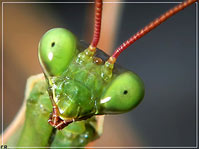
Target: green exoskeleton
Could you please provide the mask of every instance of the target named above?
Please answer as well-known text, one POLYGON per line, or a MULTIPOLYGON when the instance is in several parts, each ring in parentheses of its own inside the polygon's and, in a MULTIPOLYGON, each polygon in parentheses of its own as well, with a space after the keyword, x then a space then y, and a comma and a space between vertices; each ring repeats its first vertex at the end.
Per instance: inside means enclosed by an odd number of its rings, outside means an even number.
POLYGON ((97 48, 97 46, 100 36, 102 9, 102 0, 96 0, 95 8, 95 26, 93 39, 90 45, 88 46, 78 41, 76 37, 69 30, 62 28, 55 28, 50 30, 43 35, 39 44, 38 51, 39 60, 44 72, 45 78, 35 82, 27 101, 26 119, 20 134, 20 138, 17 143, 17 146, 21 147, 23 146, 56 147, 60 146, 64 147, 73 146, 83 146, 99 137, 100 133, 97 129, 97 115, 117 114, 126 112, 134 108, 140 103, 144 96, 144 85, 142 80, 134 73, 121 67, 115 62, 119 55, 130 45, 163 22, 176 13, 195 2, 197 0, 187 0, 175 7, 165 13, 138 32, 120 46, 116 50, 112 56, 109 56, 97 48))
POLYGON ((61 129, 65 126, 74 121, 90 118, 94 115, 122 113, 128 111, 134 107, 140 102, 144 95, 144 85, 140 78, 135 74, 129 71, 121 69, 117 67, 113 68, 113 64, 97 62, 96 59, 101 59, 99 61, 104 61, 99 57, 96 56, 94 52, 89 49, 82 51, 77 45, 76 39, 72 33, 65 29, 59 28, 48 31, 42 38, 39 45, 39 58, 45 73, 49 86, 48 91, 54 107, 53 108, 54 112, 49 120, 49 123, 59 129, 61 129))
MULTIPOLYGON (((48 85, 48 91, 53 107, 53 112, 48 122, 57 129, 61 129, 73 122, 83 120, 91 117, 95 115, 114 114, 127 112, 138 105, 144 96, 144 86, 142 80, 134 73, 124 69, 120 68, 116 65, 114 65, 113 59, 103 62, 109 58, 106 55, 106 59, 102 59, 100 55, 97 55, 96 47, 99 37, 100 25, 98 25, 95 31, 94 40, 88 48, 81 49, 75 36, 68 30, 61 28, 56 28, 49 31, 43 36, 39 44, 39 60, 44 71, 48 85)), ((96 10, 98 11, 96 17, 97 24, 100 24, 101 19, 102 1, 96 1, 96 10)))
POLYGON ((76 147, 83 146, 99 137, 102 132, 103 122, 103 117, 93 117, 84 121, 75 122, 66 127, 60 131, 56 131, 56 129, 49 125, 47 121, 48 121, 49 116, 52 111, 52 107, 47 90, 48 86, 43 75, 39 74, 40 75, 30 77, 28 80, 26 94, 26 113, 24 125, 15 130, 15 134, 5 143, 10 147, 35 147, 39 148, 46 147, 67 147, 74 146, 76 147))

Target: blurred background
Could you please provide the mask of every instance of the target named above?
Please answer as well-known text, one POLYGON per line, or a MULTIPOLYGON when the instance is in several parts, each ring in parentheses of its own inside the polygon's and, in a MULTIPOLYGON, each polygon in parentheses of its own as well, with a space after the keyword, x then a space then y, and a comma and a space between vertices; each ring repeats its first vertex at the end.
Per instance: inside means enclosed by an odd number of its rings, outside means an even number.
MULTIPOLYGON (((196 3, 177 14, 138 41, 121 54, 117 62, 126 68, 135 72, 142 78, 145 84, 145 96, 143 102, 134 110, 125 114, 105 117, 104 132, 101 138, 95 142, 94 146, 129 146, 133 147, 138 146, 162 146, 166 147, 171 146, 196 146, 196 140, 196 68, 196 40, 195 36, 196 32, 196 3)), ((60 27, 67 28, 76 35, 79 40, 91 41, 93 30, 94 3, 61 3, 57 4, 53 3, 3 3, 3 49, 4 53, 3 58, 3 70, 4 110, 3 126, 4 130, 14 118, 23 101, 26 81, 28 77, 42 72, 37 56, 37 49, 39 41, 43 34, 51 28, 60 27)), ((99 48, 110 54, 124 41, 161 14, 176 4, 172 3, 104 3, 103 16, 102 33, 99 48)), ((126 2, 124 1, 114 0, 114 2, 126 2)), ((159 0, 155 0, 153 2, 164 2, 159 0)), ((174 2, 171 0, 167 0, 167 2, 174 2)), ((152 1, 141 1, 144 2, 150 2, 152 1)))

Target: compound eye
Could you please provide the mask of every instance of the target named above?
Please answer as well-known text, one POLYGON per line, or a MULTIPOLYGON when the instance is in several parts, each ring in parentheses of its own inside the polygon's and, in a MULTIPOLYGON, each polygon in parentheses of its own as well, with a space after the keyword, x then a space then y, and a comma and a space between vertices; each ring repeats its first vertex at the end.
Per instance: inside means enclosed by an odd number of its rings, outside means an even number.
POLYGON ((121 74, 114 79, 111 83, 110 85, 104 93, 100 101, 102 110, 102 113, 106 114, 117 113, 121 113, 126 112, 134 108, 140 103, 144 96, 144 85, 141 79, 135 74, 131 72, 126 72, 122 74, 121 74))
POLYGON ((41 39, 39 45, 39 50, 38 52, 39 60, 44 72, 47 76, 58 76, 62 74, 67 68, 70 63, 73 59, 73 58, 76 53, 76 37, 69 31, 63 28, 54 28, 56 29, 52 29, 45 33, 41 39))

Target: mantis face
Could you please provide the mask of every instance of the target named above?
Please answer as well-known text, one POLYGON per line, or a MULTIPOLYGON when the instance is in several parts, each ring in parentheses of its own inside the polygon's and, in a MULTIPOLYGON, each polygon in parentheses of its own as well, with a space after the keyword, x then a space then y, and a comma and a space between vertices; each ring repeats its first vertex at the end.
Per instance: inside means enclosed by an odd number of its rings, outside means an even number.
MULTIPOLYGON (((65 120, 69 123, 75 120, 79 120, 83 117, 89 117, 96 114, 105 114, 122 113, 130 110, 139 104, 144 95, 144 86, 142 80, 135 74, 129 71, 124 70, 118 66, 116 72, 108 68, 109 66, 106 67, 106 64, 97 64, 93 62, 94 56, 87 49, 77 55, 78 51, 76 45, 76 38, 72 33, 65 29, 59 28, 55 28, 45 33, 41 40, 39 44, 39 59, 44 72, 49 84, 49 93, 53 105, 57 110, 59 114, 59 119, 65 120), (79 76, 83 71, 86 73, 82 76, 93 74, 89 77, 78 80, 79 76), (107 80, 100 76, 106 72, 109 74, 113 74, 107 80), (92 86, 97 82, 100 84, 97 86, 98 90, 92 86), (92 81, 89 86, 86 82, 87 79, 92 81), (92 92, 96 92, 99 96, 92 94, 92 92), (82 59, 80 63, 77 62, 77 59, 82 59), (93 73, 88 69, 95 70, 93 73), (85 88, 90 88, 91 92, 85 88), (84 70, 80 70, 85 66, 84 70), (87 53, 91 54, 89 57, 87 53), (96 79, 91 79, 93 77, 96 79), (68 71, 72 69, 72 71, 68 71), (97 105, 93 104, 96 103, 97 105)), ((103 53, 108 58, 109 56, 103 53)))

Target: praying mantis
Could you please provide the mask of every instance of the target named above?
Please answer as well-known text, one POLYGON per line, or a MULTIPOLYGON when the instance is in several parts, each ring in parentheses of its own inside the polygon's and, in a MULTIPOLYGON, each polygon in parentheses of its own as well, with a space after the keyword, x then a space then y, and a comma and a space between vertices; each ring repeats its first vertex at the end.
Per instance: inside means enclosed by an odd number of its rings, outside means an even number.
MULTIPOLYGON (((46 42, 50 42, 50 45, 53 49, 55 45, 56 47, 56 42, 50 41, 51 35, 48 35, 48 33, 56 36, 57 32, 65 33, 70 35, 68 36, 74 36, 66 30, 62 29, 56 29, 48 32, 43 38, 40 43, 40 61, 44 70, 45 75, 49 86, 49 93, 53 107, 53 112, 48 121, 52 126, 58 129, 62 129, 70 124, 74 123, 74 121, 78 121, 83 122, 80 120, 85 120, 91 117, 95 114, 112 114, 118 113, 125 112, 135 107, 140 101, 143 98, 144 90, 143 84, 140 78, 136 75, 129 73, 125 74, 123 78, 127 78, 131 79, 126 81, 130 83, 130 80, 135 81, 136 86, 132 86, 132 88, 136 88, 138 95, 135 95, 139 98, 134 99, 130 102, 125 102, 123 108, 122 104, 118 106, 116 101, 110 104, 101 106, 100 104, 98 105, 97 101, 93 101, 93 103, 87 103, 87 105, 92 105, 85 111, 79 113, 73 109, 78 109, 78 106, 74 105, 74 108, 72 105, 71 111, 67 111, 71 107, 69 103, 60 103, 63 102, 57 98, 61 98, 62 91, 64 88, 68 88, 68 83, 70 86, 70 81, 64 83, 66 84, 62 85, 63 79, 54 77, 55 76, 60 76, 66 69, 71 63, 70 61, 62 67, 61 66, 63 61, 57 64, 51 63, 50 62, 52 59, 54 53, 51 51, 46 53, 46 49, 42 47, 46 42), (56 65, 60 66, 60 70, 54 70, 52 69, 58 66, 56 65), (60 90, 53 89, 53 86, 59 86, 60 90), (69 108, 65 109, 64 104, 69 105, 69 108), (94 106, 96 111, 92 111, 94 106), (60 114, 61 109, 63 112, 60 114), (97 110, 100 113, 96 113, 97 110), (62 88, 62 86, 67 85, 62 88)), ((112 82, 112 77, 117 78, 112 71, 115 67, 115 62, 120 53, 133 42, 139 38, 143 35, 148 32, 162 21, 162 22, 175 12, 171 12, 166 17, 165 15, 161 17, 160 21, 153 23, 147 27, 142 30, 132 38, 125 43, 121 46, 116 51, 106 62, 102 59, 98 59, 98 57, 94 58, 95 52, 96 52, 97 40, 99 40, 99 37, 94 38, 91 44, 87 49, 87 50, 80 53, 75 60, 83 64, 88 63, 92 63, 94 60, 94 65, 98 65, 102 67, 97 69, 95 72, 101 69, 103 73, 101 75, 104 81, 111 82, 116 84, 117 88, 123 80, 115 83, 114 81, 112 82)), ((112 100, 107 97, 113 97, 109 95, 112 94, 112 89, 106 88, 107 92, 105 92, 103 97, 101 98, 100 103, 103 104, 112 100)), ((73 54, 78 53, 74 47, 72 52, 65 54, 71 56, 69 59, 71 59, 75 56, 73 54), (72 56, 70 54, 72 53, 72 56)), ((129 90, 124 89, 121 93, 125 94, 123 95, 129 94, 129 90)), ((196 1, 189 1, 184 7, 196 1)), ((64 78, 70 78, 68 74, 64 74, 64 78)), ((120 70, 118 68, 117 72, 121 71, 122 73, 126 71, 120 70)), ((87 99, 79 105, 83 105, 87 99)), ((109 83, 107 86, 112 87, 109 83)), ((95 5, 101 5, 97 3, 97 1, 95 5)), ((99 27, 94 31, 99 30, 99 27)), ((72 47, 73 46, 77 43, 73 43, 72 47)), ((96 10, 99 8, 96 6, 96 10)), ((99 32, 95 33, 99 35, 99 32)), ((76 77, 80 75, 78 73, 76 77)), ((97 92, 95 95, 100 93, 97 92)), ((95 17, 99 20, 101 19, 95 17)), ((134 84, 133 82, 129 84, 134 84)), ((79 70, 79 68, 75 71, 79 70)), ((107 85, 101 84, 105 86, 107 85)), ((130 99, 129 97, 126 99, 130 99)), ((77 64, 73 64, 75 65, 72 68, 77 64)), ((178 9, 175 10, 178 11, 178 9)))

